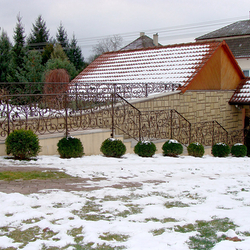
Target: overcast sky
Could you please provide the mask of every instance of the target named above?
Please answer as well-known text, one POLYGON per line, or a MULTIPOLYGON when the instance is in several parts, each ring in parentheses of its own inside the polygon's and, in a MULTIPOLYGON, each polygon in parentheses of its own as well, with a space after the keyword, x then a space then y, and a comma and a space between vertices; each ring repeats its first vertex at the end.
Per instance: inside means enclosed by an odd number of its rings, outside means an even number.
POLYGON ((164 45, 185 42, 194 41, 194 38, 239 20, 249 19, 250 4, 250 0, 147 0, 0 0, 0 27, 6 31, 11 40, 13 40, 13 30, 16 24, 16 16, 20 13, 25 30, 25 34, 29 35, 33 24, 39 15, 42 15, 50 32, 50 36, 56 37, 57 29, 61 21, 71 39, 74 32, 83 52, 83 55, 86 59, 91 53, 92 46, 99 40, 105 37, 117 34, 122 35, 125 45, 139 37, 139 32, 143 31, 151 38, 155 32, 159 34, 159 42, 164 45))

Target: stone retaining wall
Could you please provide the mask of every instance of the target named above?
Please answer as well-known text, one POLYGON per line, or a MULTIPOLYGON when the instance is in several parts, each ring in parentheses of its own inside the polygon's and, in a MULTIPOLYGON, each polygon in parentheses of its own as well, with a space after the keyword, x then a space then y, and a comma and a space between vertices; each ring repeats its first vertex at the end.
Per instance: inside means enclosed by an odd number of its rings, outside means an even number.
POLYGON ((189 121, 189 122, 194 123, 210 121, 214 120, 218 122, 228 131, 233 130, 242 129, 242 112, 233 105, 229 105, 229 101, 234 92, 235 91, 186 91, 183 95, 179 90, 178 92, 161 94, 142 99, 144 100, 139 99, 131 101, 132 104, 141 111, 158 110, 162 110, 175 109, 189 121))

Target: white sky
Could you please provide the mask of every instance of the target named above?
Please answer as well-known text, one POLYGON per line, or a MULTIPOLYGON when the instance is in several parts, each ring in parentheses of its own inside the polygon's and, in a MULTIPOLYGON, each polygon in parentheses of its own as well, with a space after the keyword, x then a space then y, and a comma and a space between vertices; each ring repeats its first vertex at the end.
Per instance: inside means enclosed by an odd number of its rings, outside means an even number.
POLYGON ((26 35, 29 35, 33 24, 40 13, 47 24, 51 36, 55 37, 57 29, 61 21, 71 39, 74 32, 82 49, 84 58, 87 58, 91 53, 92 45, 102 38, 115 34, 121 34, 124 40, 124 45, 128 44, 138 37, 140 31, 144 31, 148 36, 152 37, 154 33, 159 33, 159 42, 164 45, 169 44, 193 41, 195 37, 214 30, 236 21, 249 18, 250 4, 249 0, 211 0, 207 1, 197 0, 113 0, 0 0, 0 27, 6 31, 11 40, 13 36, 13 30, 16 24, 16 16, 20 12, 25 29, 26 35), (210 24, 218 24, 196 29, 169 31, 171 27, 195 24, 201 23, 210 24), (177 34, 182 36, 177 38, 177 34), (130 33, 129 35, 124 33, 130 33))

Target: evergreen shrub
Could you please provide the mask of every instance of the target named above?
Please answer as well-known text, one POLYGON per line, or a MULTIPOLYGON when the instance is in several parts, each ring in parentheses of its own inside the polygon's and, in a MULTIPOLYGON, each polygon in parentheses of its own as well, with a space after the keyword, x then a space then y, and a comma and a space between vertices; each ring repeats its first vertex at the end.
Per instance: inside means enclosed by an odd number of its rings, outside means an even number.
POLYGON ((163 152, 164 157, 165 156, 169 156, 176 157, 178 155, 182 154, 183 150, 183 146, 176 140, 171 139, 169 140, 163 144, 162 148, 163 152))
POLYGON ((225 157, 229 155, 230 153, 230 148, 227 144, 223 143, 217 143, 213 145, 212 148, 212 152, 213 156, 218 157, 225 157))
POLYGON ((41 148, 39 144, 39 140, 38 137, 33 131, 29 130, 19 129, 21 130, 15 130, 8 135, 5 142, 6 147, 6 151, 8 155, 11 154, 17 159, 24 160, 31 159, 29 158, 33 157, 37 156, 40 151, 41 148))
POLYGON ((80 139, 72 137, 63 137, 57 144, 57 149, 61 158, 75 158, 84 156, 83 149, 84 151, 83 146, 80 140, 80 139))
POLYGON ((118 158, 125 154, 126 150, 126 147, 121 140, 116 139, 112 138, 109 138, 104 141, 103 142, 100 149, 103 154, 108 157, 116 157, 118 158))
POLYGON ((202 157, 204 154, 205 153, 204 146, 199 143, 192 143, 187 147, 188 153, 188 155, 196 157, 202 157))
POLYGON ((156 147, 154 143, 149 141, 139 141, 134 148, 134 150, 135 154, 136 154, 142 157, 151 157, 155 154, 156 150, 156 147))
POLYGON ((247 154, 247 147, 244 145, 240 143, 237 143, 233 145, 231 149, 231 154, 236 157, 245 157, 247 154))

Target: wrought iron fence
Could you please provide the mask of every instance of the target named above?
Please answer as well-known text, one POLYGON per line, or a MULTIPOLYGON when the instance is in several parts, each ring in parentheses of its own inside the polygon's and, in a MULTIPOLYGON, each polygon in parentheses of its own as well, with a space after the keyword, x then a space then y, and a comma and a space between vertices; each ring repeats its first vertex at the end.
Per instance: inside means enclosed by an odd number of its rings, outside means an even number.
POLYGON ((112 129, 112 133, 124 134, 128 138, 133 138, 137 140, 142 140, 167 139, 174 138, 186 145, 192 142, 199 142, 205 145, 212 145, 217 142, 226 142, 231 145, 237 142, 242 142, 244 137, 244 130, 239 130, 228 133, 219 123, 215 121, 192 124, 179 113, 175 110, 156 110, 147 112, 138 110, 125 99, 125 97, 142 97, 142 92, 144 96, 152 93, 153 89, 156 91, 160 90, 153 85, 146 90, 144 86, 140 91, 139 84, 137 88, 125 89, 129 87, 112 84, 99 87, 97 86, 80 88, 76 85, 72 89, 70 84, 64 83, 0 83, 0 141, 5 139, 8 134, 14 130, 22 128, 32 130, 39 135, 63 132, 67 137, 71 131, 83 130, 93 128, 107 128, 112 129))

